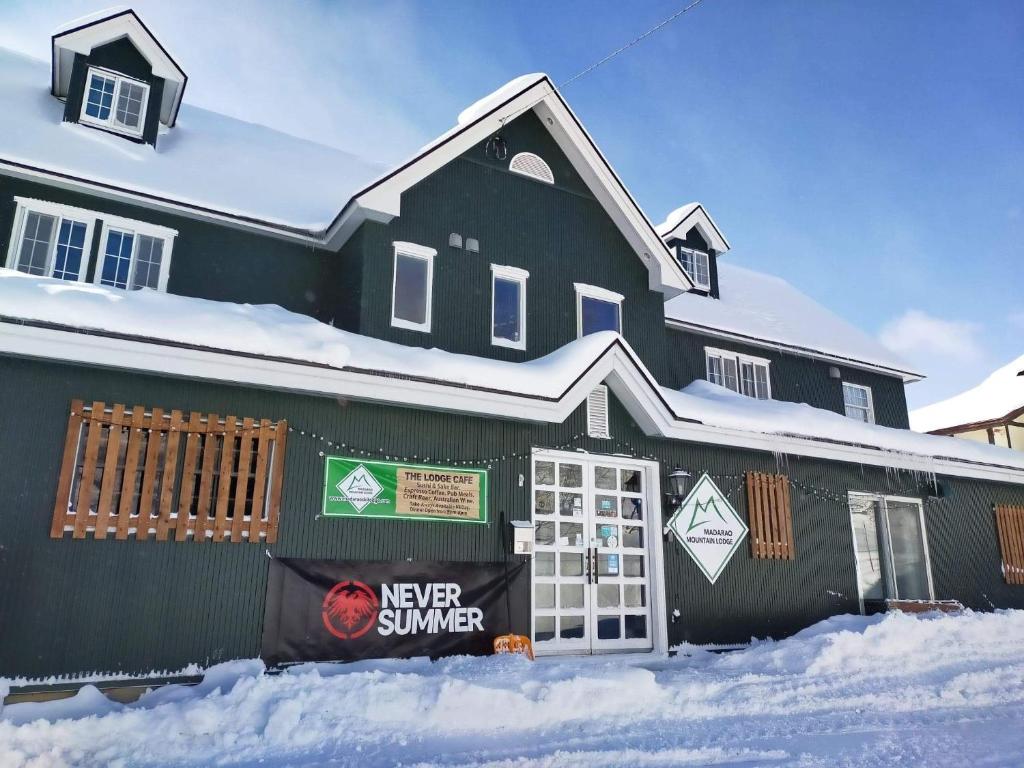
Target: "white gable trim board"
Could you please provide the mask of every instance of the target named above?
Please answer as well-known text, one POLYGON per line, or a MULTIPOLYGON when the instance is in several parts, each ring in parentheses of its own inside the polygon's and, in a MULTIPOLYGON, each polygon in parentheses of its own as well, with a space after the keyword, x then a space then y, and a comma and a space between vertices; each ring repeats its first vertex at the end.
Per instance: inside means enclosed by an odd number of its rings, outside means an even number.
POLYGON ((1014 483, 1024 483, 1024 468, 938 456, 930 456, 786 434, 772 434, 707 425, 676 415, 658 384, 622 339, 617 339, 592 360, 567 389, 552 398, 506 391, 349 368, 342 368, 207 349, 2 320, 0 324, 0 353, 23 357, 59 360, 114 369, 139 371, 323 396, 343 396, 370 402, 520 420, 561 423, 602 383, 608 386, 645 434, 685 441, 922 472, 1014 483))

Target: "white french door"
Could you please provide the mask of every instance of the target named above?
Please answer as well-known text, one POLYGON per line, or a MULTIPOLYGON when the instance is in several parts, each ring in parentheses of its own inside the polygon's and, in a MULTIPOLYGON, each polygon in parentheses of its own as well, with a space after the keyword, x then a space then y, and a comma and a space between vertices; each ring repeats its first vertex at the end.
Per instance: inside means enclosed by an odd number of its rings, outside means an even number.
POLYGON ((652 548, 656 543, 660 512, 652 507, 652 489, 657 483, 657 464, 605 456, 537 452, 534 456, 532 493, 535 551, 532 561, 533 611, 532 639, 537 653, 594 653, 625 650, 649 650, 653 648, 651 576, 653 568, 652 548))

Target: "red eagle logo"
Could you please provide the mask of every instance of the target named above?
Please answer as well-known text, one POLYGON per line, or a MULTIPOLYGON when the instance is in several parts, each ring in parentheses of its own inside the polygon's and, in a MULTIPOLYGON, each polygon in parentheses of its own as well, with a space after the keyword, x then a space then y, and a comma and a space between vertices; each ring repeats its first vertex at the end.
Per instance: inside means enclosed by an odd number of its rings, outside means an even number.
POLYGON ((379 610, 379 601, 372 589, 362 582, 349 580, 337 583, 326 595, 322 607, 322 619, 327 630, 333 635, 343 640, 355 639, 366 633, 375 624, 379 610))

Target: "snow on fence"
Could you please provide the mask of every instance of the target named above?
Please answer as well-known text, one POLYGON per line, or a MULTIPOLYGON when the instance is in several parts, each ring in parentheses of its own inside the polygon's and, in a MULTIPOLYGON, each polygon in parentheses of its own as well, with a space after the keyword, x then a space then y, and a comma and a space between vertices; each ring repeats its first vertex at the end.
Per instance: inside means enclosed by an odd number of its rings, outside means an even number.
POLYGON ((746 478, 748 502, 749 534, 752 556, 758 558, 791 560, 795 558, 789 484, 788 477, 784 475, 748 472, 746 478))
POLYGON ((1024 506, 1015 506, 1001 505, 996 507, 996 517, 1004 577, 1008 584, 1024 585, 1024 506))
POLYGON ((111 534, 117 539, 147 539, 152 532, 157 540, 184 541, 190 534, 195 541, 274 542, 277 536, 287 430, 287 423, 191 412, 187 419, 179 409, 166 414, 161 409, 94 402, 90 407, 75 399, 71 406, 50 537, 59 539, 69 530, 75 539, 85 538, 91 530, 97 540, 111 534))

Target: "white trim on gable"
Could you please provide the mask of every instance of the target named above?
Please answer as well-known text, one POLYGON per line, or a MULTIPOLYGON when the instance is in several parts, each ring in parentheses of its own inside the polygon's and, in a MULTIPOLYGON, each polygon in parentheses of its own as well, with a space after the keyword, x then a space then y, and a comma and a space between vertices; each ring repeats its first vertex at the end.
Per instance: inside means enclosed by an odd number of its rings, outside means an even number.
POLYGON ((665 221, 655 227, 659 235, 666 241, 676 238, 683 239, 691 229, 696 228, 710 248, 718 253, 723 253, 729 250, 730 246, 724 235, 701 203, 690 203, 669 214, 665 221))

